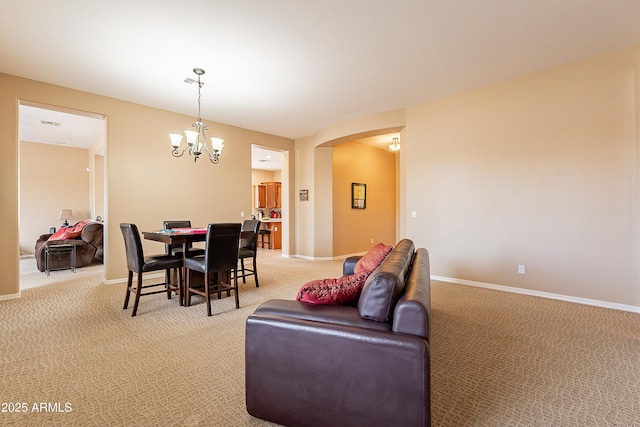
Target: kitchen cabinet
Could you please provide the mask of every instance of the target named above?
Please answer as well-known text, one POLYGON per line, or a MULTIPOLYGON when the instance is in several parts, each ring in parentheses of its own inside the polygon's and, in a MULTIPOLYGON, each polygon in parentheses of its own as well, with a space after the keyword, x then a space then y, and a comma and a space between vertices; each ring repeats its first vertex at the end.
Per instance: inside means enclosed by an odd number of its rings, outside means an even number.
POLYGON ((260 209, 267 207, 266 189, 266 185, 253 185, 254 193, 254 209, 260 209))
POLYGON ((262 185, 264 185, 266 190, 266 208, 268 209, 281 208, 281 182, 263 182, 262 185))
POLYGON ((276 250, 282 248, 282 223, 281 219, 265 219, 261 224, 261 228, 271 230, 270 236, 271 244, 270 248, 276 250))

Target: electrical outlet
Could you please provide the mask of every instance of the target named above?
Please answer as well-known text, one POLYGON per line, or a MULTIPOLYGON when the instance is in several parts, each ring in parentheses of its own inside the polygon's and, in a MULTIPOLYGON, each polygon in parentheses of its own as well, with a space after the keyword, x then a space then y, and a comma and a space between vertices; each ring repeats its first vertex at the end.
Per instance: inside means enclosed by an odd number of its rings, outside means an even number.
POLYGON ((518 273, 521 274, 525 274, 525 265, 518 265, 518 273))
POLYGON ((412 211, 411 215, 413 219, 417 218, 417 213, 416 211, 412 211))
POLYGON ((240 213, 240 217, 243 218, 244 218, 245 214, 244 211, 241 211, 240 213))
POLYGON ((371 238, 371 243, 374 243, 374 238, 371 238))

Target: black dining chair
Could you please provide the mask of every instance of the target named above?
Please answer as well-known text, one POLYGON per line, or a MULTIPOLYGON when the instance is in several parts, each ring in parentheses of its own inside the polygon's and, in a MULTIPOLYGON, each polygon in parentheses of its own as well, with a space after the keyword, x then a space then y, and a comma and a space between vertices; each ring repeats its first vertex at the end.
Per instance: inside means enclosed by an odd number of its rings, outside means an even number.
MULTIPOLYGON (((191 228, 191 220, 169 220, 163 222, 163 229, 186 228, 191 228)), ((181 245, 173 246, 175 245, 165 244, 166 254, 171 255, 177 255, 182 256, 183 250, 183 246, 181 245)), ((193 248, 192 242, 187 245, 187 257, 191 257, 200 255, 204 255, 204 249, 198 248, 193 248)))
POLYGON ((253 275, 255 279, 256 288, 259 284, 257 270, 257 256, 258 234, 261 224, 259 220, 245 220, 242 227, 239 251, 239 257, 241 268, 241 272, 238 277, 242 277, 244 283, 246 283, 246 277, 253 275), (253 267, 250 269, 245 267, 245 259, 252 258, 253 262, 253 267))
POLYGON ((125 223, 121 223, 120 226, 124 239, 128 272, 127 290, 123 309, 127 309, 131 292, 135 294, 132 317, 136 316, 139 302, 141 296, 156 294, 166 292, 170 300, 172 291, 178 292, 180 305, 182 305, 182 292, 183 280, 182 273, 183 261, 181 256, 161 255, 144 256, 143 249, 138 229, 135 224, 125 223), (158 271, 165 270, 165 282, 147 285, 143 285, 143 273, 153 271, 158 271), (170 284, 170 269, 177 269, 179 279, 177 284, 170 284), (142 293, 143 289, 153 288, 164 285, 165 289, 142 293), (133 286, 133 274, 137 273, 137 283, 133 286))
POLYGON ((265 242, 268 246, 268 249, 271 249, 271 240, 270 235, 271 237, 271 231, 268 229, 261 229, 260 231, 259 229, 260 244, 261 248, 264 248, 265 242))
POLYGON ((205 254, 196 257, 186 258, 185 265, 187 269, 185 306, 190 306, 192 294, 196 294, 204 297, 206 301, 207 315, 211 317, 211 294, 215 293, 219 295, 224 292, 234 291, 236 308, 239 309, 238 280, 237 274, 238 262, 239 244, 241 229, 241 223, 208 224, 205 247, 205 254), (204 274, 204 289, 193 286, 191 281, 193 274, 190 270, 204 274), (212 286, 211 279, 216 280, 212 286), (233 278, 233 286, 231 283, 233 278))

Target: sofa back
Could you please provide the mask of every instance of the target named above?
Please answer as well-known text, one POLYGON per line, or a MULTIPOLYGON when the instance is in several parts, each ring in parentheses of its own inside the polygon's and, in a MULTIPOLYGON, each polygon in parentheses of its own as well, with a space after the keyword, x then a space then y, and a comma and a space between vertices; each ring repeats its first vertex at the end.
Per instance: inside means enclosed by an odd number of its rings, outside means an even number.
POLYGON ((364 285, 357 305, 360 316, 365 319, 383 322, 390 322, 395 304, 403 292, 407 275, 411 265, 415 248, 414 243, 408 239, 402 239, 393 249, 378 268, 371 273, 364 285))
POLYGON ((415 253, 409 276, 405 285, 404 292, 397 303, 394 312, 392 328, 393 332, 405 333, 424 337, 428 342, 430 325, 429 321, 430 315, 430 272, 429 255, 427 250, 423 248, 419 248, 415 253))

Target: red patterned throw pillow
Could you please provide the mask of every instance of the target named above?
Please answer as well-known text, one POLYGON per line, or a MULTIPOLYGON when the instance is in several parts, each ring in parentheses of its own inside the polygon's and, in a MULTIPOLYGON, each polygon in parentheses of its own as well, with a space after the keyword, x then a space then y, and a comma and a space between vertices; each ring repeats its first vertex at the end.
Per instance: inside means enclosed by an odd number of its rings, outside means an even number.
POLYGON ((81 231, 76 231, 71 227, 67 228, 62 228, 55 233, 46 240, 54 241, 52 240, 59 240, 76 239, 80 237, 81 233, 81 231))
POLYGON ((296 300, 313 304, 342 305, 353 305, 357 302, 364 284, 370 273, 364 272, 359 274, 355 274, 338 278, 313 280, 303 285, 298 294, 296 300))
POLYGON ((377 268, 391 251, 393 246, 387 246, 382 243, 378 243, 373 247, 358 261, 354 267, 354 274, 365 272, 371 273, 377 268))

